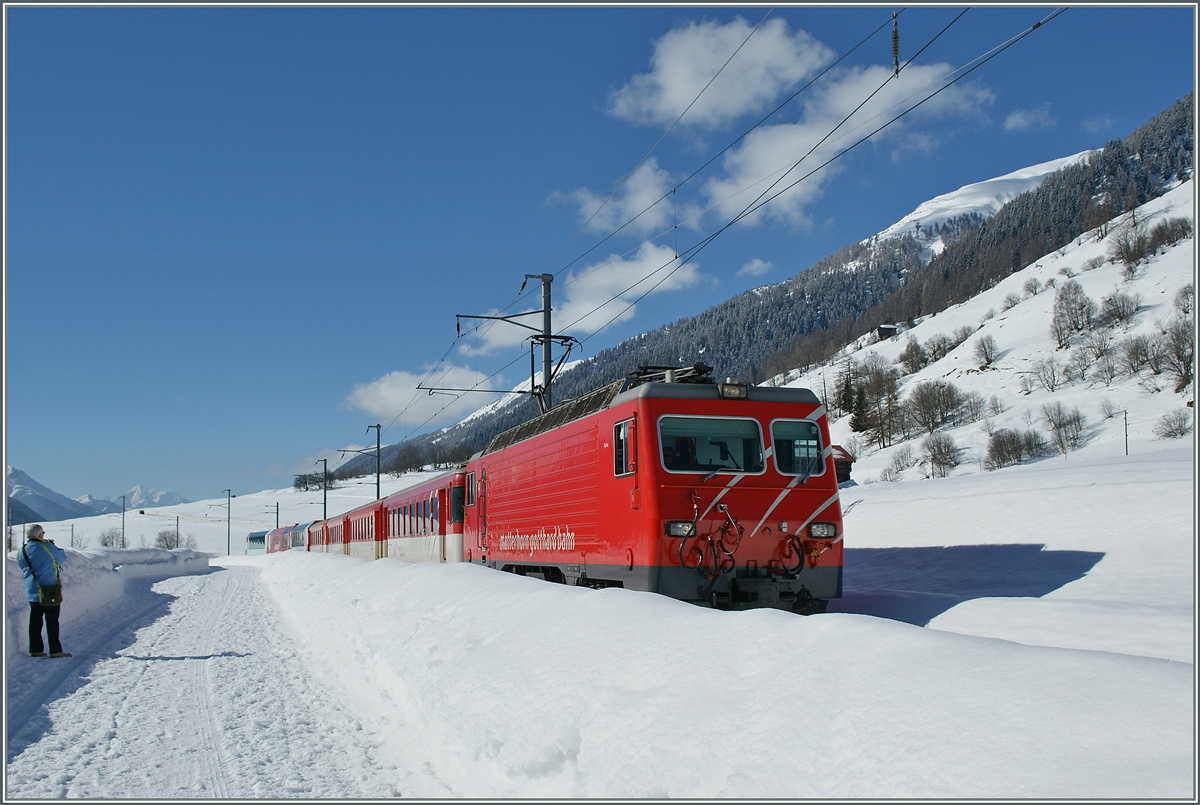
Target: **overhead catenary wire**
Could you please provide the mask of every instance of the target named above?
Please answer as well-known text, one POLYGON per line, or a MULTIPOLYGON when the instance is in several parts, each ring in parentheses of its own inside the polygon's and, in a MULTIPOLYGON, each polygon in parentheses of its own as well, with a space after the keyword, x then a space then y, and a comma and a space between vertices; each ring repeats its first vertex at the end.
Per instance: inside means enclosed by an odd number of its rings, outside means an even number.
MULTIPOLYGON (((777 105, 769 112, 744 131, 674 186, 669 193, 673 193, 689 183, 698 175, 773 117, 876 35, 887 25, 886 21, 879 26, 777 105)), ((562 268, 559 273, 566 270, 644 215, 665 198, 666 194, 649 205, 562 268)), ((579 279, 606 264, 600 263, 574 278, 579 279)))
MULTIPOLYGON (((774 9, 769 9, 734 51, 676 119, 626 175, 605 200, 547 262, 547 267, 587 226, 646 161, 707 90, 770 15, 774 9)), ((443 363, 461 336, 461 332, 450 345, 442 357, 418 384, 418 389, 405 407, 390 420, 385 430, 388 429, 408 411, 420 396, 419 390, 432 376, 437 367, 443 363)), ((433 414, 415 429, 419 430, 434 419, 450 405, 444 405, 441 409, 433 414)), ((516 362, 519 358, 515 359, 482 380, 490 380, 516 362)), ((524 296, 519 292, 515 299, 500 311, 505 311, 511 308, 524 296)), ((473 329, 477 332, 482 328, 485 333, 495 322, 488 322, 473 329)), ((556 272, 556 276, 566 269, 565 267, 556 272)), ((618 231, 628 224, 624 224, 618 231)), ((441 376, 445 377, 446 371, 441 376)))
MULTIPOLYGON (((762 192, 740 212, 719 228, 680 254, 675 248, 675 258, 647 276, 642 278, 632 285, 608 299, 566 326, 568 328, 616 301, 620 300, 623 296, 644 283, 649 281, 660 272, 675 264, 667 273, 651 285, 649 289, 623 307, 618 313, 599 328, 586 337, 582 341, 589 340, 608 327, 628 310, 639 302, 652 292, 683 266, 694 259, 705 248, 721 234, 734 225, 760 209, 815 173, 902 118, 992 59, 1046 23, 1052 20, 1061 14, 1066 8, 1060 8, 1022 32, 988 51, 947 76, 958 75, 924 98, 885 122, 865 136, 831 157, 820 165, 784 187, 777 192, 772 192, 797 166, 815 150, 816 146, 774 180, 768 188, 762 192)), ((673 195, 675 191, 691 180, 713 162, 747 136, 756 128, 760 126, 803 91, 881 30, 886 25, 886 21, 874 30, 857 45, 849 50, 817 76, 798 90, 768 114, 744 132, 736 139, 704 163, 701 167, 694 171, 669 191, 673 195)), ((558 271, 559 275, 565 271, 595 249, 630 225, 664 199, 666 194, 664 196, 638 213, 599 241, 558 271)), ((893 42, 894 46, 893 59, 895 69, 889 79, 897 77, 902 69, 910 64, 954 23, 963 15, 964 10, 940 32, 901 66, 898 60, 898 42, 894 37, 893 42)), ((606 204, 640 165, 644 162, 663 139, 661 136, 657 144, 647 153, 606 200, 606 204)), ((844 125, 854 113, 853 111, 819 142, 818 146, 830 140, 833 134, 844 125)), ((518 356, 487 377, 483 381, 496 377, 523 357, 518 356)), ((433 370, 426 374, 426 378, 431 377, 437 365, 442 363, 453 349, 453 342, 433 370)), ((599 208, 579 230, 568 240, 568 244, 573 241, 592 218, 598 213, 599 208)), ((880 90, 876 89, 873 93, 856 108, 855 112, 861 109, 880 90)), ((419 430, 437 417, 436 412, 414 430, 419 430)), ((411 402, 402 412, 393 418, 389 426, 402 416, 411 406, 411 402)), ((677 232, 680 221, 676 221, 669 231, 677 232)), ((509 305, 510 308, 523 297, 519 294, 509 305)), ((707 208, 710 210, 724 202, 718 202, 707 208)), ((606 263, 602 263, 589 269, 591 272, 606 263)), ((860 124, 850 131, 859 130, 865 124, 860 124)), ((916 96, 917 92, 903 100, 907 101, 916 96)), ((574 278, 576 281, 585 275, 580 275, 574 278)), ((671 129, 679 122, 677 118, 671 129)), ((898 104, 890 107, 894 110, 898 104)), ((896 15, 892 15, 893 23, 896 15)), ((561 254, 562 248, 556 254, 561 254)), ((443 410, 449 406, 443 406, 443 410)), ((729 63, 728 59, 725 64, 729 63)))
MULTIPOLYGON (((615 316, 583 340, 586 341, 614 322, 704 249, 723 232, 830 164, 939 94, 1039 28, 1064 12, 1066 8, 1060 8, 1000 45, 988 50, 986 54, 967 63, 972 66, 968 69, 960 69, 957 76, 929 95, 889 120, 862 138, 836 154, 801 177, 769 197, 763 198, 770 188, 724 225, 686 251, 687 257, 671 261, 678 263, 648 290, 628 304, 615 316)), ((667 263, 652 275, 672 264, 667 263)), ((643 284, 645 278, 634 286, 643 284)), ((911 63, 911 58, 905 65, 911 63)))
MULTIPOLYGON (((848 50, 819 73, 794 92, 788 97, 723 148, 712 156, 683 180, 675 185, 671 192, 688 183, 709 166, 791 102, 878 33, 886 25, 885 21, 853 47, 848 50)), ((614 190, 597 209, 558 251, 555 256, 561 253, 564 247, 570 244, 596 215, 612 198, 661 143, 669 131, 673 129, 698 100, 703 93, 749 40, 753 33, 759 29, 770 13, 769 11, 725 62, 718 71, 667 130, 618 185, 614 190)), ((663 196, 635 215, 556 272, 556 276, 561 274, 594 250, 633 223, 667 197, 665 193, 663 196)), ((519 356, 491 374, 485 380, 491 379, 520 359, 519 356)), ((573 279, 577 281, 591 272, 607 264, 603 262, 585 272, 573 279)), ((489 321, 485 324, 477 326, 474 331, 482 330, 486 332, 494 323, 489 321)), ((500 310, 505 311, 512 307, 522 297, 519 293, 517 298, 506 307, 500 310)), ((418 429, 429 423, 437 416, 437 412, 429 417, 418 429)), ((624 254, 628 255, 639 247, 635 247, 624 254)), ((403 411, 392 420, 398 419, 404 412, 403 411)), ((615 300, 610 299, 603 304, 608 304, 615 300)), ((407 411, 413 401, 404 410, 407 411)), ((446 354, 453 348, 453 343, 446 354)), ((445 361, 445 354, 441 360, 445 361)), ((577 323, 580 319, 571 324, 577 323)))

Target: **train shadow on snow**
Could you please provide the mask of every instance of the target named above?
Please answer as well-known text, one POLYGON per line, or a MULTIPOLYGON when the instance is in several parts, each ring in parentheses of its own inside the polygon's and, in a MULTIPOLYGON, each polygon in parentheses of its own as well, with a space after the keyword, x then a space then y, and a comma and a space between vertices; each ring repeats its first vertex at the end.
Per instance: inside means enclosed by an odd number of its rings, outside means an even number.
MULTIPOLYGON (((171 604, 178 596, 154 591, 151 586, 171 576, 138 578, 126 580, 124 596, 85 618, 63 625, 61 639, 65 649, 74 655, 69 659, 30 658, 22 653, 9 659, 6 665, 7 710, 5 714, 8 734, 6 758, 10 762, 53 730, 49 708, 55 701, 69 696, 89 683, 93 669, 99 663, 121 655, 137 660, 193 659, 182 657, 133 657, 119 653, 135 643, 137 631, 168 615, 171 604)), ((27 618, 20 618, 14 625, 15 629, 27 630, 27 618)), ((67 587, 63 607, 69 606, 70 591, 67 587)), ((223 572, 224 568, 211 568, 207 572, 223 572)))
POLYGON ((844 549, 843 598, 830 601, 828 611, 869 615, 925 626, 934 618, 960 603, 971 599, 993 597, 1040 597, 1084 576, 1103 558, 1104 553, 1084 551, 1048 551, 1043 544, 1009 544, 1005 545, 969 545, 937 547, 879 548, 844 549))

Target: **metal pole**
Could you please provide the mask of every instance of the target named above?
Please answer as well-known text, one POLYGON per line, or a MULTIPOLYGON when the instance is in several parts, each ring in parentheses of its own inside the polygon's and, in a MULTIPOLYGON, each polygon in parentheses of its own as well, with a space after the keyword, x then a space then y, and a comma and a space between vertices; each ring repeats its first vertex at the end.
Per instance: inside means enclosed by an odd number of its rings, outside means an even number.
POLYGON ((551 381, 551 365, 552 357, 551 286, 554 274, 542 274, 538 275, 526 274, 526 279, 532 278, 541 279, 543 291, 543 329, 542 333, 543 345, 543 358, 542 411, 548 411, 552 406, 551 381))
POLYGON ((1125 455, 1128 456, 1129 454, 1128 426, 1128 414, 1127 409, 1124 412, 1124 419, 1125 441, 1125 455))
POLYGON ((327 520, 327 484, 328 478, 327 459, 319 459, 316 463, 323 463, 322 487, 323 489, 323 520, 327 520))
POLYGON ((380 489, 381 461, 381 446, 380 444, 381 424, 376 424, 367 427, 368 431, 373 428, 377 430, 376 461, 376 499, 379 500, 381 496, 380 489))
POLYGON ((551 379, 552 345, 551 338, 552 333, 551 314, 551 283, 553 279, 553 274, 541 274, 543 290, 543 380, 545 407, 548 412, 552 408, 551 379))
POLYGON ((224 490, 227 494, 227 556, 231 556, 231 500, 232 496, 230 488, 224 490))
POLYGON ((275 503, 276 513, 276 529, 280 528, 279 527, 279 503, 277 502, 275 503))

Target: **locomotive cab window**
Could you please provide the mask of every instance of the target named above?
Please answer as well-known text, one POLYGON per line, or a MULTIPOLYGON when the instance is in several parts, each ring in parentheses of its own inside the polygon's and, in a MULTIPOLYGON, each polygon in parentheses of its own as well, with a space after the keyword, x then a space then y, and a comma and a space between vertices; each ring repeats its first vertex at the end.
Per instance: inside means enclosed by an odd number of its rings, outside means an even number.
POLYGON ((762 440, 759 424, 755 419, 681 416, 663 416, 658 423, 661 460, 664 468, 672 472, 730 472, 761 473, 764 468, 762 440))
POLYGON ((632 474, 636 470, 635 432, 633 420, 627 420, 615 425, 613 441, 614 463, 614 474, 618 476, 632 474))
POLYGON ((474 506, 476 490, 475 485, 475 472, 467 473, 465 488, 465 506, 474 506))
POLYGON ((776 467, 781 474, 810 475, 818 475, 824 472, 818 425, 814 422, 805 420, 777 420, 771 423, 771 427, 776 467))

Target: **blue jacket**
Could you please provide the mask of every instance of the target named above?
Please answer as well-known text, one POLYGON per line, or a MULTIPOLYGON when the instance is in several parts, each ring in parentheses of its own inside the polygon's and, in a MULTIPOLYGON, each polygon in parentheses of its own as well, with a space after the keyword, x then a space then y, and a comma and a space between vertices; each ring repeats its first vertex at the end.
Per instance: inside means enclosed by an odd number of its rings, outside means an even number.
POLYGON ((18 552, 17 562, 24 576, 24 583, 27 600, 31 602, 39 601, 38 586, 50 586, 62 581, 56 581, 55 562, 60 570, 64 567, 65 552, 48 540, 31 539, 18 552))

